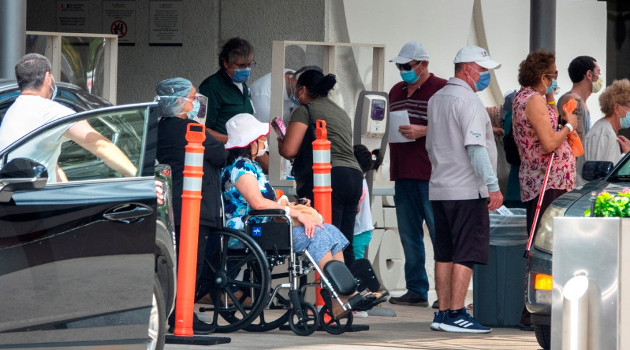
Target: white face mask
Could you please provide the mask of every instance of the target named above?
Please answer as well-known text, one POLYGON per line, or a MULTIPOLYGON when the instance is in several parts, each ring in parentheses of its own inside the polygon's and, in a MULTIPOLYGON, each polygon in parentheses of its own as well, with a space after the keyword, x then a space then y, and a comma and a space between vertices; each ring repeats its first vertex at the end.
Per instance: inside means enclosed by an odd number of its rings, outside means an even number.
MULTIPOLYGON (((266 141, 264 141, 264 148, 258 148, 258 153, 257 151, 256 157, 260 157, 264 155, 268 148, 268 142, 266 141)), ((257 140, 257 145, 259 145, 259 143, 257 140)))
POLYGON ((603 79, 600 75, 596 81, 593 81, 592 86, 592 93, 597 93, 602 89, 603 85, 603 79))

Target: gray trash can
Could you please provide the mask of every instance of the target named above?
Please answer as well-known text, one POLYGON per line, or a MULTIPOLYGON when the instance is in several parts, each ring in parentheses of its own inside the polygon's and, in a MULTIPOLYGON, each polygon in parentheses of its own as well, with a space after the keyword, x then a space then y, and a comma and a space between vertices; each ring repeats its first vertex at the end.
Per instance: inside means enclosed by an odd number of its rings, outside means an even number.
POLYGON ((513 327, 519 325, 522 311, 524 306, 524 289, 526 265, 527 260, 522 256, 526 247, 528 236, 526 228, 526 209, 511 208, 513 215, 501 215, 495 212, 490 213, 490 243, 489 260, 487 265, 475 265, 473 275, 473 314, 476 320, 485 326, 504 327, 513 327))

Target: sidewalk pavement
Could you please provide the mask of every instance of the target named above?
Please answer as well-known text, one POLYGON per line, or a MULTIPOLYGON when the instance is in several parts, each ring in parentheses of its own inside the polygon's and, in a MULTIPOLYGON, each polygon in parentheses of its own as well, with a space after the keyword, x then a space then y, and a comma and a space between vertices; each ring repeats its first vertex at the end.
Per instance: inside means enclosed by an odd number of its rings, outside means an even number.
POLYGON ((228 349, 232 350, 241 349, 299 349, 303 350, 328 349, 368 350, 381 349, 410 349, 449 350, 453 349, 470 350, 536 350, 540 349, 535 338, 534 332, 522 331, 515 328, 494 328, 490 334, 457 334, 430 330, 429 326, 433 318, 434 309, 422 307, 395 305, 387 302, 378 306, 392 309, 397 313, 397 317, 375 316, 370 316, 366 318, 354 318, 353 324, 366 324, 370 326, 370 331, 349 332, 339 335, 332 335, 322 331, 318 331, 309 336, 303 337, 295 335, 292 331, 278 330, 262 333, 253 333, 242 331, 225 334, 216 334, 216 336, 226 336, 231 338, 231 343, 212 346, 166 345, 166 350, 201 349, 219 350, 228 349))

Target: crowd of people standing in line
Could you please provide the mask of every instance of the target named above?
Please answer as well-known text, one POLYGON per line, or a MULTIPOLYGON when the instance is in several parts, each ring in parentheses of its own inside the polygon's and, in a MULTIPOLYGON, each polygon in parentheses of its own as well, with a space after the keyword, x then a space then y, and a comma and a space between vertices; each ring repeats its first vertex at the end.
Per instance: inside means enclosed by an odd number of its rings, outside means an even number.
MULTIPOLYGON (((203 270, 201 262, 215 248, 210 232, 223 224, 219 218, 220 194, 225 202, 225 218, 229 227, 242 229, 248 209, 283 208, 302 225, 293 232, 296 248, 309 250, 319 265, 337 259, 350 266, 355 259, 363 256, 373 228, 364 174, 379 167, 382 155, 352 144, 351 118, 328 97, 337 82, 334 74, 325 74, 319 67, 307 66, 297 70, 287 69, 284 75, 284 120, 288 122, 286 135, 278 138, 278 153, 292 161, 298 196, 313 201, 312 147, 315 120, 326 120, 331 148, 332 225, 325 224, 281 204, 265 176, 268 167, 269 103, 270 78, 266 77, 248 87, 247 82, 255 64, 253 46, 242 38, 231 38, 222 48, 219 58, 219 70, 201 83, 198 92, 189 80, 181 78, 164 79, 155 87, 158 98, 158 161, 169 164, 173 171, 173 197, 178 238, 186 129, 200 109, 200 99, 207 99, 205 123, 207 133, 205 141, 202 214, 200 222, 197 279, 203 270)), ((487 264, 489 252, 489 212, 498 209, 504 202, 497 175, 497 151, 493 126, 481 99, 475 94, 490 86, 491 70, 501 68, 485 49, 475 46, 465 46, 457 52, 454 61, 454 76, 446 80, 429 73, 429 54, 422 43, 413 41, 404 45, 397 56, 390 61, 396 64, 402 79, 389 92, 390 111, 407 111, 409 122, 397 131, 410 142, 390 143, 390 179, 394 181, 397 222, 405 259, 406 294, 389 299, 394 304, 428 306, 429 281, 426 269, 423 223, 427 226, 434 252, 437 299, 431 330, 451 332, 488 333, 491 329, 482 325, 467 313, 464 303, 474 264, 487 264)), ((526 208, 528 233, 531 226, 549 157, 554 157, 541 212, 555 199, 578 185, 581 159, 617 161, 630 150, 630 140, 617 134, 621 128, 630 127, 630 80, 614 81, 599 97, 603 117, 591 126, 586 100, 602 88, 601 70, 595 59, 586 55, 575 58, 568 67, 573 87, 556 102, 557 71, 554 53, 540 49, 529 54, 520 64, 518 74, 520 89, 507 95, 502 114, 509 117, 510 127, 504 133, 512 133, 521 164, 511 167, 506 200, 526 208), (575 129, 585 143, 586 156, 576 158, 566 138, 575 129), (579 105, 571 115, 564 113, 562 107, 572 97, 579 105), (516 178, 519 196, 513 191, 516 178)), ((22 94, 18 101, 39 97, 38 121, 30 127, 72 113, 52 103, 56 89, 49 62, 42 56, 30 53, 15 66, 22 94)), ((94 132, 89 125, 78 124, 51 137, 50 152, 43 161, 48 167, 56 170, 49 180, 64 181, 63 171, 56 166, 61 136, 65 136, 90 149, 94 148, 81 135, 94 132)), ((99 138, 98 142, 110 146, 104 161, 125 176, 133 176, 136 170, 110 141, 99 138)), ((7 113, 0 132, 16 134, 13 117, 23 106, 17 102, 7 113)), ((195 333, 211 332, 211 327, 196 319, 194 325, 195 333)))

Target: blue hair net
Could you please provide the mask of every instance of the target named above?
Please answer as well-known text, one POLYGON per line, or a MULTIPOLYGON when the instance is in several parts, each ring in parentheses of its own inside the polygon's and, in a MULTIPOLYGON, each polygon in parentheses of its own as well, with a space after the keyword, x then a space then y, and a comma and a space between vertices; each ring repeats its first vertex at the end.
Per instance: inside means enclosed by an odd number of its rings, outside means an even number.
POLYGON ((172 117, 179 114, 187 101, 186 98, 188 97, 193 86, 189 80, 178 77, 164 80, 158 83, 156 87, 158 106, 162 117, 172 117))

